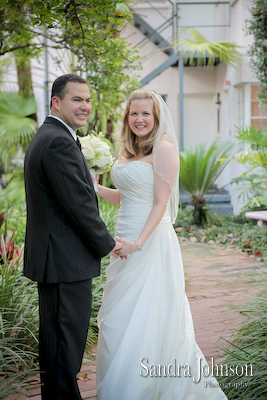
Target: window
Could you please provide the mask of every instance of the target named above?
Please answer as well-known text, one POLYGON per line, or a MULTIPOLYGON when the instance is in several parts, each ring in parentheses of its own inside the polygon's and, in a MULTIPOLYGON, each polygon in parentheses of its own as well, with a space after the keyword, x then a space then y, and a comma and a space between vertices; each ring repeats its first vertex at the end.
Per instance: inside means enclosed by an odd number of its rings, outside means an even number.
POLYGON ((255 127, 256 130, 259 130, 260 127, 263 130, 267 130, 267 111, 265 106, 262 110, 259 106, 259 101, 257 97, 257 94, 260 88, 256 85, 252 85, 251 88, 251 127, 255 127))

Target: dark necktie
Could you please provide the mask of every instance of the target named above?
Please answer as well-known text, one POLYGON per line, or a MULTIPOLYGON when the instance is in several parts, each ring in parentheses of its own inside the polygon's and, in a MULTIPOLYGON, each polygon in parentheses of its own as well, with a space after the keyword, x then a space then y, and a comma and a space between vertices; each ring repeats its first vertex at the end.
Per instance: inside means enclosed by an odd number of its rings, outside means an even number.
POLYGON ((81 144, 78 137, 77 138, 76 143, 78 146, 81 151, 81 144))

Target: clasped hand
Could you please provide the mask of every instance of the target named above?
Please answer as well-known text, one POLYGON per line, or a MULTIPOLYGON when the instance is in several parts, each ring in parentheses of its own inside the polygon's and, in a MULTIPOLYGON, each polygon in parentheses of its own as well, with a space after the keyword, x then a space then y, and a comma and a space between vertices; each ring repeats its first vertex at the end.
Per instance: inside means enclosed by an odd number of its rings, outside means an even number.
POLYGON ((135 242, 130 240, 123 239, 117 236, 116 239, 116 244, 115 246, 109 254, 117 258, 127 259, 127 256, 139 250, 135 242))

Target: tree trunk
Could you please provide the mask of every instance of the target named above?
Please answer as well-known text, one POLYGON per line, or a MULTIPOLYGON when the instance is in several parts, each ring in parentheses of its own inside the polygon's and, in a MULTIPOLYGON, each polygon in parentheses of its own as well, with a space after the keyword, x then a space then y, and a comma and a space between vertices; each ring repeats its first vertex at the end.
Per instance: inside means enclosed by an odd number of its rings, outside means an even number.
MULTIPOLYGON (((16 56, 15 54, 15 58, 17 73, 18 78, 19 92, 22 94, 26 96, 32 96, 34 97, 31 68, 30 60, 26 59, 21 56, 16 56)), ((36 113, 29 116, 28 117, 36 121, 37 123, 37 115, 36 113)))

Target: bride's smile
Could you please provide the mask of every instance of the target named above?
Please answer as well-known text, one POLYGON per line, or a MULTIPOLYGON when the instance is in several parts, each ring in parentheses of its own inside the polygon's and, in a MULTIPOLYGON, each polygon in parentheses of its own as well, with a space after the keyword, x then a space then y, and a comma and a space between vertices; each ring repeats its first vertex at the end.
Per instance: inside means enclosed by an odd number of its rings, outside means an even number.
POLYGON ((152 131, 154 124, 154 116, 151 101, 147 99, 140 100, 133 100, 130 106, 129 117, 129 123, 131 131, 137 136, 139 140, 144 138, 152 131))

